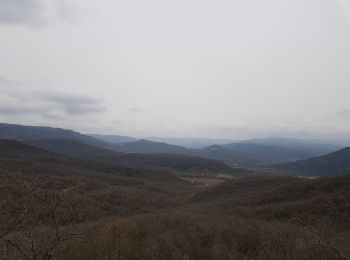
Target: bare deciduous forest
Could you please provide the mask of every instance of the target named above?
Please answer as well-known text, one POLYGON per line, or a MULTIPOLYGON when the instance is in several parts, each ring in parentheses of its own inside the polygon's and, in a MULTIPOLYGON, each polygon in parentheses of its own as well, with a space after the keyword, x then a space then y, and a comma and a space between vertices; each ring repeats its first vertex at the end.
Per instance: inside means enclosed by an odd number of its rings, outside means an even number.
POLYGON ((47 174, 18 173, 14 170, 1 169, 1 259, 258 259, 346 259, 350 252, 349 242, 350 196, 350 177, 333 177, 313 179, 273 176, 257 176, 229 179, 209 187, 186 181, 177 173, 168 172, 169 178, 157 179, 151 174, 145 174, 140 181, 139 176, 132 176, 132 169, 126 169, 130 174, 119 173, 97 176, 74 175, 72 170, 63 175, 59 172, 47 174))

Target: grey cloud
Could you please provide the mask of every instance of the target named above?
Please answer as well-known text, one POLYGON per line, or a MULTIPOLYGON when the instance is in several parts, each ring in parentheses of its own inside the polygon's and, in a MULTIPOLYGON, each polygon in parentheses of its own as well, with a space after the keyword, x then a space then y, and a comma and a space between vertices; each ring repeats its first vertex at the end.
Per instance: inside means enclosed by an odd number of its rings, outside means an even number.
POLYGON ((350 117, 350 110, 341 110, 343 111, 339 111, 338 114, 340 117, 350 117))
POLYGON ((0 0, 0 23, 7 24, 19 25, 32 26, 41 26, 46 24, 53 18, 66 19, 70 19, 71 15, 70 13, 70 9, 66 3, 62 0, 0 0))
POLYGON ((51 101, 58 103, 76 103, 91 104, 95 104, 97 101, 97 99, 92 97, 84 96, 71 95, 54 93, 45 93, 41 92, 41 96, 51 101))
POLYGON ((84 116, 105 111, 106 107, 103 101, 98 98, 81 95, 72 95, 67 93, 41 92, 26 92, 24 91, 19 94, 13 90, 15 87, 12 88, 0 83, 1 90, 0 95, 0 115, 8 117, 16 117, 25 115, 29 117, 35 117, 39 116, 43 118, 56 119, 67 119, 79 116, 84 116))
POLYGON ((22 106, 15 105, 9 104, 0 104, 0 114, 15 115, 31 114, 36 113, 41 113, 42 111, 42 110, 37 108, 26 105, 22 106))
POLYGON ((55 93, 38 93, 38 96, 43 100, 52 103, 57 108, 58 108, 68 115, 85 115, 93 113, 102 112, 106 110, 106 108, 102 100, 95 98, 86 96, 76 95, 61 94, 55 93))
POLYGON ((45 10, 45 7, 40 0, 0 0, 0 22, 4 23, 13 24, 20 24, 39 25, 45 23, 46 19, 44 14, 45 10))
POLYGON ((20 83, 11 81, 4 77, 3 78, 0 74, 0 87, 3 88, 8 87, 6 88, 12 87, 18 85, 20 85, 20 83))
POLYGON ((140 108, 134 107, 133 107, 129 109, 130 112, 137 113, 145 113, 146 111, 140 108))

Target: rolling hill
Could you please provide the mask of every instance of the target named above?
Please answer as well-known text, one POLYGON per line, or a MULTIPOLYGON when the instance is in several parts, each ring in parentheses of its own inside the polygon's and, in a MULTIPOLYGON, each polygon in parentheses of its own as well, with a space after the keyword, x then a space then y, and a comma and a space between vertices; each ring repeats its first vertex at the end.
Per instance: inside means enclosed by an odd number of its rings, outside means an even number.
POLYGON ((58 138, 63 139, 74 140, 79 141, 84 143, 101 147, 109 147, 107 148, 113 147, 113 144, 108 143, 94 138, 71 130, 59 128, 46 127, 38 126, 28 126, 11 124, 7 124, 1 123, 0 126, 0 139, 7 139, 12 140, 25 141, 39 139, 47 139, 52 138, 56 139, 58 138))
POLYGON ((155 153, 178 154, 191 156, 195 156, 224 161, 231 165, 254 166, 265 166, 279 163, 295 161, 314 157, 320 154, 320 150, 315 151, 315 150, 300 149, 296 148, 273 145, 266 145, 246 143, 234 143, 223 145, 214 145, 199 149, 191 149, 180 146, 159 142, 155 142, 143 139, 135 142, 130 142, 116 145, 112 149, 120 152, 131 153, 137 153, 150 154, 155 153))
POLYGON ((200 149, 190 149, 180 146, 166 144, 168 143, 155 142, 143 139, 139 141, 120 144, 113 148, 115 150, 120 152, 129 153, 153 154, 156 153, 173 154, 189 156, 201 157, 216 160, 220 160, 225 162, 231 165, 237 164, 244 165, 253 165, 264 164, 263 161, 256 158, 250 154, 240 151, 231 151, 221 146, 217 145, 212 145, 212 146, 200 149))
POLYGON ((29 145, 47 150, 51 152, 79 159, 120 165, 133 166, 143 166, 169 168, 178 171, 191 171, 207 173, 214 172, 231 173, 232 169, 223 162, 218 160, 213 160, 199 157, 165 153, 159 154, 155 153, 151 154, 122 153, 109 149, 98 147, 74 140, 52 138, 47 139, 33 139, 24 141, 29 145))
POLYGON ((300 150, 296 148, 286 147, 274 145, 267 145, 248 143, 233 143, 231 144, 223 145, 224 148, 233 152, 245 153, 247 157, 255 158, 257 160, 266 164, 272 164, 278 162, 287 162, 314 157, 318 154, 307 150, 300 150))
POLYGON ((275 168, 285 170, 303 175, 320 176, 328 176, 345 175, 350 174, 350 148, 345 148, 340 150, 326 155, 313 158, 290 163, 283 164, 274 166, 275 168))
MULTIPOLYGON (((163 168, 149 167, 135 167, 131 165, 125 166, 100 161, 84 160, 58 155, 51 152, 12 140, 0 140, 0 197, 18 205, 24 201, 18 201, 19 194, 26 192, 26 185, 34 185, 37 189, 40 185, 40 192, 51 194, 58 190, 71 206, 79 209, 79 213, 74 215, 74 222, 77 223, 115 215, 124 216, 149 210, 153 208, 161 208, 166 206, 175 205, 176 197, 189 189, 190 185, 184 181, 172 171, 163 168)), ((4 215, 2 202, 0 218, 4 215)))
POLYGON ((117 164, 130 165, 142 165, 171 168, 177 170, 192 170, 209 172, 213 170, 226 171, 232 170, 224 163, 220 161, 201 158, 190 150, 183 147, 143 140, 121 144, 115 144, 106 142, 74 131, 58 128, 45 127, 27 126, 8 124, 0 124, 0 139, 16 140, 32 146, 41 148, 57 154, 88 160, 100 161, 117 164))
MULTIPOLYGON (((169 159, 169 154, 204 158, 223 161, 230 165, 251 166, 266 166, 310 158, 334 151, 335 146, 331 145, 317 144, 307 143, 301 140, 280 138, 260 139, 249 140, 244 142, 219 145, 213 145, 208 147, 197 149, 192 149, 177 145, 173 145, 161 142, 155 142, 143 139, 139 140, 130 137, 109 135, 111 136, 97 135, 89 136, 70 130, 58 128, 27 126, 8 124, 0 124, 0 138, 17 140, 55 152, 71 156, 81 156, 83 155, 97 158, 99 154, 104 154, 104 158, 110 157, 112 150, 119 153, 138 154, 158 154, 167 154, 166 158, 169 159), (82 149, 82 144, 91 145, 82 149), (110 155, 106 156, 107 150, 110 155), (58 138, 62 141, 57 142, 58 138), (95 149, 98 147, 102 149, 95 149)), ((146 160, 140 160, 140 158, 147 158, 140 155, 133 156, 139 160, 134 160, 146 163, 146 160)), ((154 155, 151 160, 154 161, 154 155)))
POLYGON ((190 154, 190 150, 182 146, 170 145, 166 143, 158 142, 154 142, 147 140, 143 139, 138 141, 121 144, 116 145, 114 149, 115 150, 120 152, 131 153, 142 153, 147 154, 151 153, 182 154, 190 154))
POLYGON ((62 157, 52 153, 40 148, 31 146, 17 141, 12 140, 0 139, 0 158, 4 160, 4 159, 8 159, 37 160, 46 160, 44 159, 53 160, 57 160, 58 158, 62 159, 62 157))
POLYGON ((309 154, 313 154, 313 156, 323 155, 332 152, 336 151, 344 147, 338 144, 333 144, 333 142, 328 140, 322 140, 304 139, 290 138, 275 137, 267 138, 254 139, 246 140, 239 143, 249 144, 262 145, 286 148, 300 152, 303 152, 309 154))
POLYGON ((214 145, 201 149, 192 150, 193 154, 195 154, 198 156, 214 159, 222 160, 231 165, 240 165, 247 166, 262 165, 265 163, 264 162, 255 157, 250 154, 240 151, 231 151, 222 146, 218 145, 214 145))
POLYGON ((228 139, 218 139, 198 138, 188 138, 172 137, 174 138, 168 137, 157 137, 151 136, 153 137, 144 137, 144 139, 156 142, 161 142, 185 147, 191 149, 199 149, 207 147, 214 145, 221 145, 230 143, 234 142, 234 140, 228 139))

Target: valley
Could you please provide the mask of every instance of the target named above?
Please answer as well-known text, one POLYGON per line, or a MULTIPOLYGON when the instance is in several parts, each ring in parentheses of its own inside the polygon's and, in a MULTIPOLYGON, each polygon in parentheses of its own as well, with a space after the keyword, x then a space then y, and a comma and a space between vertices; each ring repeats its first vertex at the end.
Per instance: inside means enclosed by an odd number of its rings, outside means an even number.
MULTIPOLYGON (((350 217, 350 182, 346 166, 340 175, 329 170, 327 178, 319 176, 293 168, 289 165, 304 164, 304 161, 281 164, 271 167, 231 167, 223 161, 196 156, 172 153, 161 153, 160 149, 145 153, 127 153, 114 150, 112 143, 104 147, 97 141, 83 138, 50 137, 46 133, 34 138, 32 132, 30 138, 7 136, 0 140, 0 175, 1 199, 0 252, 4 259, 106 259, 311 259, 339 259, 350 254, 350 227, 348 221, 350 217), (322 241, 326 246, 320 245, 319 231, 322 235, 322 241)), ((331 153, 324 158, 338 158, 345 164, 349 158, 343 150, 339 152, 342 156, 331 153)), ((324 167, 326 160, 329 169, 333 165, 331 160, 307 159, 324 167)))

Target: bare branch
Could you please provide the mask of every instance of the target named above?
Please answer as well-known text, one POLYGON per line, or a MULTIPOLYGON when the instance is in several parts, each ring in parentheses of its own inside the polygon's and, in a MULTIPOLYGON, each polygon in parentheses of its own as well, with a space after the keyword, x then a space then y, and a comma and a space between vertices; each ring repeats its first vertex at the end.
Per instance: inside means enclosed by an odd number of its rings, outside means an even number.
POLYGON ((295 217, 295 220, 300 224, 309 232, 315 235, 317 235, 316 236, 318 240, 318 245, 325 247, 332 250, 332 251, 336 253, 339 258, 345 260, 350 260, 348 257, 343 254, 323 235, 317 230, 311 226, 306 223, 303 219, 299 217, 295 217))

